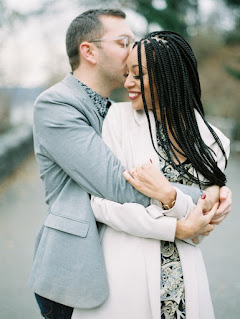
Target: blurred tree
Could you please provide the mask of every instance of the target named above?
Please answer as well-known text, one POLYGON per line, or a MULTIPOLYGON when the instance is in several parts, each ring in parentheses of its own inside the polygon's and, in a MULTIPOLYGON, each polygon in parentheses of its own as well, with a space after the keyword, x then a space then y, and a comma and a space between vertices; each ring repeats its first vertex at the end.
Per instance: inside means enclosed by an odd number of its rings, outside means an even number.
POLYGON ((235 6, 239 6, 240 4, 240 0, 225 0, 225 2, 229 5, 235 6))
MULTIPOLYGON (((197 21, 198 11, 198 0, 177 0, 179 1, 171 0, 111 0, 107 1, 103 0, 89 0, 89 7, 97 3, 101 5, 106 7, 106 1, 107 3, 107 7, 118 7, 127 8, 131 9, 146 18, 146 19, 149 24, 156 23, 160 25, 163 29, 175 31, 180 33, 185 37, 189 36, 187 30, 192 21, 197 21)), ((79 5, 82 0, 78 0, 79 5)))
MULTIPOLYGON (((0 29, 4 26, 9 26, 13 25, 13 23, 20 20, 20 21, 24 22, 28 18, 33 17, 31 16, 43 15, 55 2, 55 0, 46 0, 39 4, 38 8, 34 10, 30 10, 24 13, 13 9, 10 9, 7 5, 5 0, 0 0, 0 29)), ((60 3, 61 0, 59 0, 60 3)))
POLYGON ((198 1, 182 0, 177 1, 173 0, 160 1, 148 0, 149 1, 141 0, 137 0, 133 1, 130 1, 132 8, 136 10, 140 14, 144 16, 149 23, 157 23, 164 29, 169 29, 178 32, 184 36, 188 36, 187 29, 188 25, 187 16, 190 11, 192 15, 196 14, 198 7, 198 1), (161 8, 161 3, 165 3, 165 8, 161 8))
MULTIPOLYGON (((239 86, 240 76, 240 0, 225 0, 225 3, 232 9, 235 16, 236 23, 234 29, 227 33, 226 38, 225 36, 226 43, 233 52, 234 48, 238 53, 233 60, 229 61, 225 64, 225 69, 228 74, 229 75, 237 82, 238 80, 238 84, 239 86)), ((240 140, 240 115, 239 104, 239 100, 238 98, 238 102, 236 105, 236 109, 234 114, 237 121, 237 125, 236 125, 233 133, 236 140, 240 140)), ((236 87, 236 92, 238 92, 237 89, 236 87)))
MULTIPOLYGON (((225 0, 225 3, 232 9, 235 16, 236 24, 235 23, 235 28, 227 33, 225 37, 226 44, 229 46, 240 46, 240 0, 225 0)), ((240 55, 233 60, 225 64, 225 69, 229 75, 233 77, 237 80, 240 80, 240 55)))
POLYGON ((10 113, 9 106, 11 102, 11 97, 9 93, 4 90, 0 90, 0 134, 8 129, 10 124, 10 113))
MULTIPOLYGON (((14 25, 17 21, 24 22, 30 17, 34 15, 40 15, 45 13, 47 9, 54 1, 52 0, 45 1, 37 10, 33 10, 25 13, 9 8, 5 0, 0 0, 0 47, 4 45, 5 43, 4 39, 8 36, 9 32, 13 32, 14 25)), ((8 129, 10 125, 10 115, 11 97, 9 92, 3 88, 0 91, 0 134, 8 129)), ((5 76, 0 68, 0 78, 5 76)))
POLYGON ((20 13, 14 10, 9 10, 6 4, 5 0, 0 0, 0 28, 7 24, 12 24, 12 23, 16 18, 20 18, 23 16, 20 13))

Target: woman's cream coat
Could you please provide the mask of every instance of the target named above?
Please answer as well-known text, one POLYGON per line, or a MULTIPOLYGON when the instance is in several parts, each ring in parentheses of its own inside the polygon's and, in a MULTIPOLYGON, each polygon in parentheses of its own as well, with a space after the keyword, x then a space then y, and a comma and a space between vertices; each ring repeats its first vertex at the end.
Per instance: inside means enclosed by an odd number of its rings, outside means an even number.
MULTIPOLYGON (((92 206, 96 219, 105 224, 101 230, 102 244, 110 289, 109 298, 99 307, 90 310, 74 309, 72 319, 160 319, 160 275, 161 267, 160 263, 161 245, 160 240, 174 241, 177 220, 186 217, 194 208, 191 198, 177 190, 177 200, 173 209, 165 211, 154 203, 146 209, 138 204, 121 204, 98 198, 92 198, 92 206)), ((137 111, 133 110, 130 103, 119 103, 112 106, 104 123, 103 130, 103 138, 118 158, 129 168, 148 162, 150 158, 156 166, 159 165, 159 159, 153 148, 149 133, 148 124, 144 111, 137 111)), ((186 303, 186 319, 212 319, 214 316, 206 272, 200 248, 193 245, 191 240, 183 241, 175 240, 180 256, 184 279, 186 303)), ((196 117, 201 135, 205 143, 215 151, 219 167, 223 170, 225 162, 220 149, 198 113, 196 111, 196 117)), ((218 129, 214 128, 222 142, 228 156, 229 153, 229 141, 218 129)), ((156 134, 153 114, 150 112, 154 142, 156 146, 156 134)))

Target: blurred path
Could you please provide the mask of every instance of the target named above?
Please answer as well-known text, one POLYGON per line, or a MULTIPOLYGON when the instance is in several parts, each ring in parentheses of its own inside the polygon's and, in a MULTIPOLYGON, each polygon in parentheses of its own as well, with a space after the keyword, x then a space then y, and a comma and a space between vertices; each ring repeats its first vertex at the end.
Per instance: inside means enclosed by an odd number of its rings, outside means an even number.
MULTIPOLYGON (((26 285, 31 265, 33 251, 34 239, 40 225, 46 214, 46 208, 44 202, 42 184, 39 177, 36 164, 32 154, 15 174, 4 182, 0 187, 0 297, 0 318, 7 319, 38 319, 42 318, 40 315, 31 290, 26 285)), ((240 276, 239 272, 240 266, 240 252, 239 248, 240 238, 240 211, 239 213, 240 201, 239 183, 240 177, 239 168, 240 158, 233 158, 230 163, 227 171, 229 184, 233 191, 234 202, 233 206, 233 210, 230 215, 205 241, 202 246, 208 274, 209 278, 216 319, 240 319, 240 307, 239 303, 240 299, 240 276)))
POLYGON ((42 183, 39 177, 35 160, 32 154, 13 175, 0 185, 0 281, 0 318, 5 319, 40 319, 41 317, 32 292, 27 286, 27 281, 32 261, 34 241, 37 232, 46 212, 44 203, 42 183))
POLYGON ((233 202, 232 211, 229 216, 225 219, 221 225, 215 227, 214 233, 209 236, 202 244, 202 250, 208 275, 216 319, 240 319, 240 247, 239 249, 240 241, 240 156, 234 158, 232 157, 227 169, 228 186, 233 190, 233 202))

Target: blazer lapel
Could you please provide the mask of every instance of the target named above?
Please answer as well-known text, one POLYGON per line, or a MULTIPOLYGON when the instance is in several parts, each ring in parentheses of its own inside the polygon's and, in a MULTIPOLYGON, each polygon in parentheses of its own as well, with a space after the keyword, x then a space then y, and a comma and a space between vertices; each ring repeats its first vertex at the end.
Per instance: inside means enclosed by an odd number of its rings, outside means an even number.
POLYGON ((88 106, 88 110, 92 110, 97 116, 99 119, 99 120, 103 121, 102 120, 97 110, 89 96, 84 89, 77 81, 77 80, 73 75, 71 72, 69 72, 62 82, 73 90, 77 96, 81 99, 81 102, 83 102, 88 106))
MULTIPOLYGON (((85 108, 88 112, 92 113, 95 123, 94 127, 96 131, 99 135, 101 135, 103 119, 100 115, 93 103, 93 102, 83 87, 79 84, 77 80, 73 75, 72 73, 68 73, 66 77, 63 79, 62 83, 63 83, 67 86, 73 90, 76 96, 79 100, 79 104, 73 106, 76 107, 81 113, 85 108), (77 105, 78 106, 80 107, 78 109, 77 105), (97 120, 96 122, 96 118, 97 116, 97 120)), ((89 115, 87 119, 90 119, 89 115)))

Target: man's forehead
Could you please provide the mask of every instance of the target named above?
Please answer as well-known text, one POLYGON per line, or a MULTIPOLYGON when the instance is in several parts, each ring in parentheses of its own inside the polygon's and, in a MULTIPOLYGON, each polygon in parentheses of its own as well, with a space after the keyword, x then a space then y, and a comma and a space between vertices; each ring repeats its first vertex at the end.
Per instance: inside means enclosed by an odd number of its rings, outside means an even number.
POLYGON ((108 16, 101 16, 100 19, 103 25, 105 30, 104 35, 106 34, 113 35, 117 37, 125 36, 129 36, 134 39, 135 38, 134 34, 131 29, 129 25, 126 20, 126 19, 120 17, 108 16))

